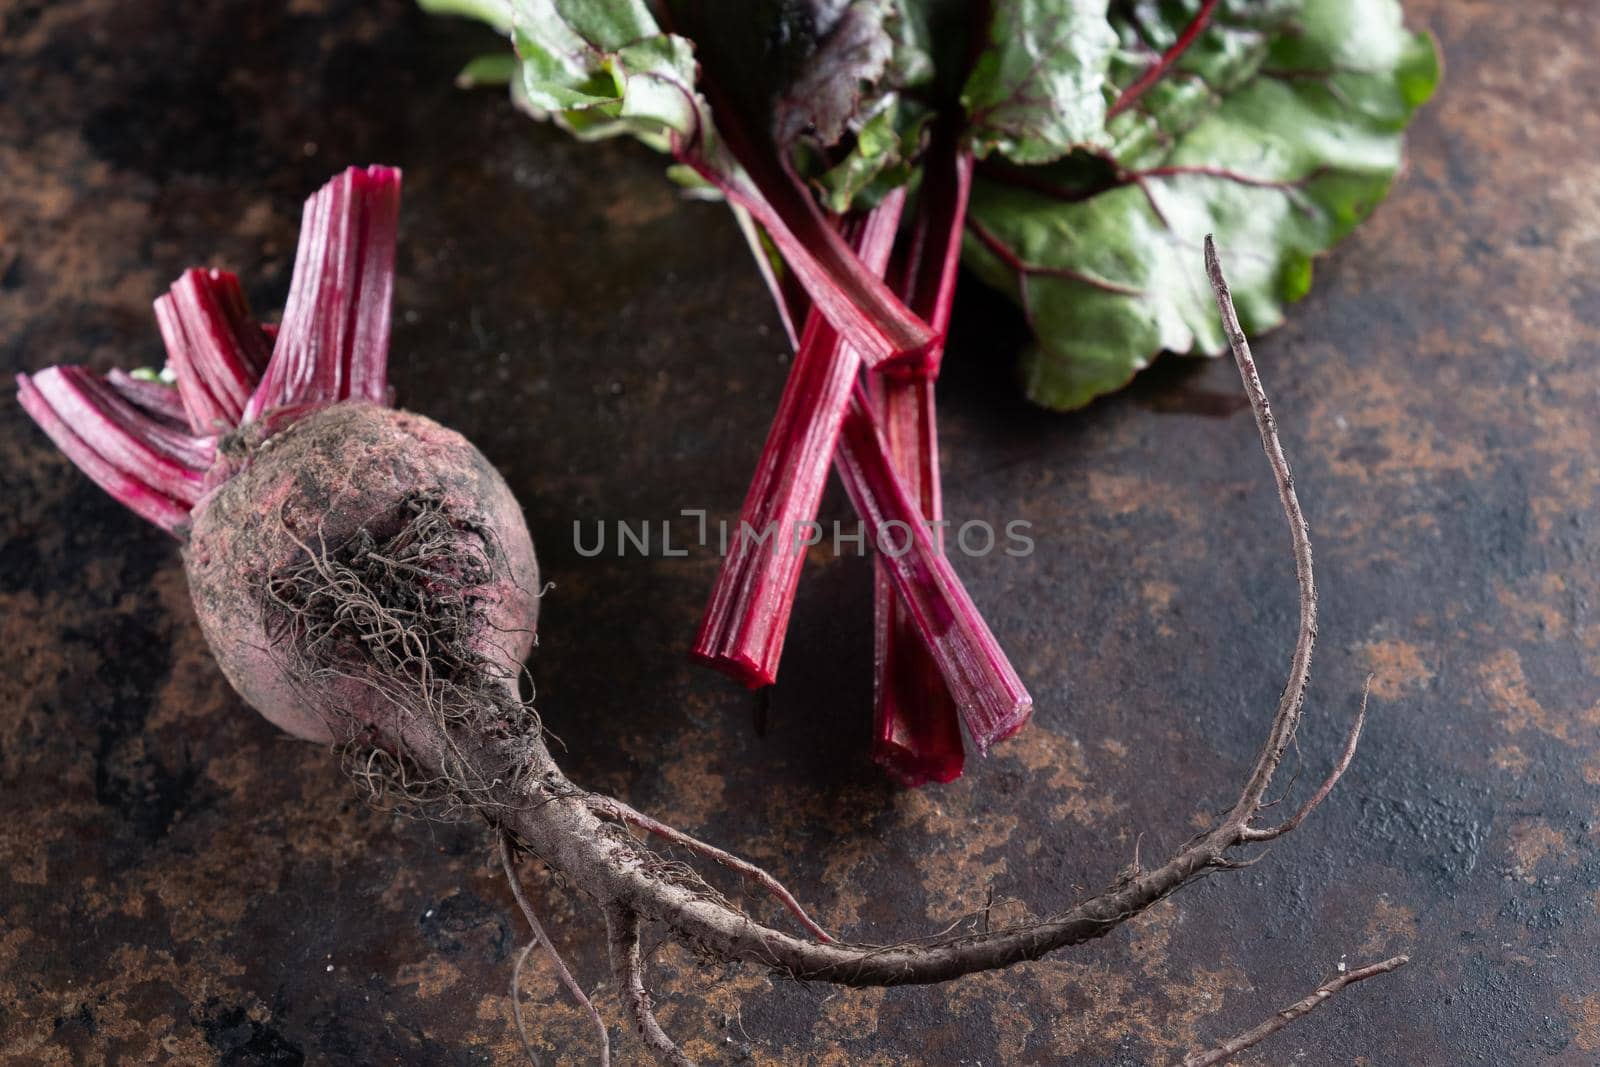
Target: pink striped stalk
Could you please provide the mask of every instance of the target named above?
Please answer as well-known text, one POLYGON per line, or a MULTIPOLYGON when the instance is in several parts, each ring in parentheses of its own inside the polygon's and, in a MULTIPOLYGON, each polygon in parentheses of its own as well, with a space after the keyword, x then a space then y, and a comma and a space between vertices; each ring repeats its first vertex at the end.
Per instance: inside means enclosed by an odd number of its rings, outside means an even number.
MULTIPOLYGON (((889 563, 881 555, 875 560, 874 631, 875 650, 874 709, 872 759, 890 775, 906 786, 950 781, 962 774, 964 759, 959 710, 941 671, 896 591, 889 563)), ((944 551, 933 375, 920 371, 913 377, 874 375, 867 380, 868 392, 890 455, 921 517, 927 521, 935 548, 944 551)))
MULTIPOLYGON (((929 147, 915 224, 910 229, 897 290, 912 310, 928 322, 939 338, 923 364, 907 371, 868 376, 868 390, 895 466, 932 531, 936 547, 943 548, 943 515, 934 384, 942 358, 959 266, 962 235, 974 160, 942 126, 929 147)), ((951 781, 961 774, 964 764, 960 713, 942 674, 895 591, 889 565, 881 556, 876 562, 874 715, 872 757, 889 775, 908 786, 951 781)))
POLYGON ((993 744, 1019 731, 1032 714, 1032 699, 929 530, 911 491, 900 477, 864 386, 857 384, 842 428, 835 466, 913 626, 927 648, 960 715, 968 741, 981 756, 993 744))
POLYGON ((157 421, 176 429, 189 429, 187 413, 177 390, 159 381, 135 376, 119 368, 114 368, 106 374, 106 382, 127 400, 157 421))
POLYGON ((157 322, 168 352, 168 366, 182 388, 178 391, 193 432, 204 436, 241 424, 249 399, 268 362, 273 346, 264 331, 251 317, 236 275, 218 270, 189 269, 154 304, 157 322))
MULTIPOLYGON (((692 656, 754 688, 774 683, 805 554, 800 531, 813 528, 850 393, 861 366, 860 352, 841 335, 815 304, 807 315, 800 345, 743 506, 739 522, 716 581, 692 649, 692 656)), ((851 227, 851 241, 864 261, 880 274, 886 268, 904 201, 904 190, 897 190, 851 227)))
MULTIPOLYGON (((941 518, 933 383, 939 368, 958 266, 960 238, 971 179, 971 158, 950 140, 936 140, 933 152, 945 152, 923 192, 918 224, 912 230, 906 270, 898 285, 902 296, 918 302, 918 313, 938 318, 937 342, 918 359, 883 362, 864 385, 830 393, 840 407, 821 408, 818 390, 798 391, 795 378, 805 357, 799 357, 741 516, 741 535, 776 528, 780 543, 764 554, 748 535, 735 542, 733 553, 746 561, 737 567, 725 562, 694 647, 695 656, 755 687, 772 683, 803 557, 793 548, 794 530, 815 516, 815 503, 800 515, 774 520, 769 501, 784 472, 797 470, 775 459, 780 443, 798 436, 779 432, 780 425, 828 426, 836 417, 857 428, 854 447, 839 436, 833 456, 859 513, 876 530, 886 521, 919 532, 907 549, 915 558, 913 565, 879 556, 879 604, 892 607, 879 613, 875 630, 877 676, 873 756, 887 772, 909 786, 954 779, 964 767, 964 733, 979 753, 1021 728, 1031 714, 1032 700, 953 571, 925 520, 941 518), (784 582, 758 582, 748 560, 769 558, 788 547, 784 582)), ((818 310, 812 307, 802 337, 802 352, 814 354, 822 350, 818 310)), ((819 500, 822 477, 795 477, 819 500)), ((810 460, 828 453, 814 446, 804 453, 810 460)))
POLYGON ((189 511, 202 495, 204 474, 214 450, 213 439, 193 436, 125 397, 83 366, 57 366, 17 378, 20 403, 64 454, 106 491, 143 518, 176 535, 187 522, 189 511))
POLYGON ((399 171, 390 167, 349 168, 312 196, 305 205, 294 274, 272 360, 243 415, 253 421, 269 408, 303 404, 321 405, 353 398, 383 405, 388 402, 387 358, 400 185, 399 171))
POLYGON ((935 339, 933 332, 891 293, 878 273, 873 273, 830 224, 808 190, 781 165, 758 158, 740 158, 747 172, 730 174, 700 158, 695 148, 679 140, 674 153, 758 222, 830 326, 848 338, 868 367, 888 361, 921 359, 935 339))

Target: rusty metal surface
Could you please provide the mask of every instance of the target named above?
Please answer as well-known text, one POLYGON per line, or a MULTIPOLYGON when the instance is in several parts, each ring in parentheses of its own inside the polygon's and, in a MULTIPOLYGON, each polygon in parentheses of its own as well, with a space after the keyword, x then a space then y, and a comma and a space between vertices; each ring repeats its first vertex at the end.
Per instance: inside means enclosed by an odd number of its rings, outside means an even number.
MULTIPOLYGON (((572 547, 572 520, 662 519, 687 506, 733 515, 782 382, 782 339, 728 217, 716 206, 680 205, 646 153, 624 145, 578 146, 448 82, 481 37, 425 19, 400 2, 179 5, 75 0, 0 4, 0 351, 9 369, 158 362, 150 299, 185 265, 235 268, 262 309, 282 302, 302 196, 347 162, 390 161, 407 169, 393 371, 403 402, 469 434, 504 471, 524 502, 550 578, 533 672, 572 776, 771 865, 832 929, 879 941, 939 928, 995 897, 997 918, 1072 899, 1129 861, 1177 845, 1239 780, 1281 685, 1294 613, 1286 537, 1230 367, 1164 362, 1122 396, 1066 418, 1029 410, 1009 383, 1018 330, 1008 306, 968 285, 942 391, 949 513, 1035 523, 1036 554, 959 564, 1041 704, 1033 726, 951 788, 893 790, 865 762, 870 680, 869 563, 820 559, 807 570, 781 683, 766 706, 683 660, 715 559, 582 558, 572 547)), ((1600 1063, 1600 701, 1600 368, 1600 20, 1583 3, 1410 2, 1411 18, 1441 36, 1448 84, 1417 124, 1409 173, 1372 224, 1321 266, 1315 292, 1259 350, 1318 540, 1325 618, 1298 790, 1326 766, 1371 671, 1375 714, 1358 764, 1318 816, 1248 873, 1214 876, 1086 950, 936 988, 840 993, 702 965, 674 945, 657 953, 663 1023, 705 1061, 768 1064, 1143 1064, 1243 1027, 1350 963, 1407 950, 1416 962, 1300 1024, 1245 1062, 1444 1065, 1600 1063)), ((506 987, 522 931, 478 829, 408 823, 363 807, 325 753, 278 736, 225 689, 191 617, 175 547, 70 469, 4 394, 0 409, 0 1052, 5 1063, 518 1063, 506 987)), ((616 1020, 597 917, 580 896, 532 871, 533 894, 578 973, 616 1020)), ((542 960, 525 983, 548 1063, 592 1063, 593 1042, 542 960)), ((619 1062, 642 1057, 619 1024, 619 1062)), ((836 493, 823 517, 849 517, 836 493)))

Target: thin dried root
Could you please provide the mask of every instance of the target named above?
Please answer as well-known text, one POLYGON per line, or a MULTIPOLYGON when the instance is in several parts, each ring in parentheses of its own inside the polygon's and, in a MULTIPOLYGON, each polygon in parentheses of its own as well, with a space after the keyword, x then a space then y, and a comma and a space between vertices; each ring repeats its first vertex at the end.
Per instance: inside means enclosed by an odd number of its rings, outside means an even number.
POLYGON ((1243 839, 1243 832, 1260 809, 1275 772, 1288 745, 1293 741, 1302 713, 1316 636, 1318 606, 1309 528, 1294 488, 1294 479, 1278 435, 1277 424, 1231 298, 1212 236, 1205 239, 1205 265, 1228 342, 1253 412, 1261 442, 1275 480, 1281 507, 1290 528, 1300 601, 1299 624, 1289 674, 1269 735, 1237 803, 1224 821, 1235 843, 1243 839))
POLYGON ((1301 1000, 1279 1011, 1259 1025, 1232 1037, 1211 1049, 1190 1054, 1181 1061, 1181 1067, 1212 1067, 1228 1062, 1233 1056, 1252 1047, 1296 1021, 1318 1007, 1347 986, 1395 970, 1409 962, 1409 957, 1401 955, 1374 964, 1346 972, 1329 981, 1301 1000))
POLYGON ((622 802, 609 797, 590 796, 590 806, 599 813, 663 838, 706 858, 756 883, 782 905, 812 936, 825 943, 832 943, 835 939, 810 917, 791 892, 772 875, 760 867, 640 812, 622 802))
MULTIPOLYGON (((609 1035, 604 1021, 590 999, 572 975, 543 928, 525 895, 513 865, 510 840, 507 835, 501 833, 499 843, 500 858, 514 896, 532 930, 537 943, 543 947, 554 963, 561 981, 589 1016, 596 1029, 600 1043, 600 1058, 602 1067, 610 1067, 609 1035)), ((538 1067, 538 1061, 524 1027, 520 1004, 520 985, 517 980, 527 949, 518 960, 513 975, 513 1012, 524 1044, 524 1048, 533 1064, 538 1067)))
POLYGON ((619 984, 621 997, 633 1017, 642 1041, 658 1058, 674 1067, 696 1067, 695 1063, 677 1046, 661 1027, 653 1012, 652 999, 644 983, 640 932, 641 922, 637 914, 620 905, 607 911, 607 921, 612 967, 619 984))
POLYGON ((1328 776, 1311 798, 1289 818, 1277 826, 1266 828, 1246 827, 1243 833, 1246 841, 1257 842, 1270 841, 1293 831, 1314 810, 1326 799, 1353 761, 1366 716, 1370 679, 1364 691, 1359 712, 1348 734, 1343 751, 1328 776))

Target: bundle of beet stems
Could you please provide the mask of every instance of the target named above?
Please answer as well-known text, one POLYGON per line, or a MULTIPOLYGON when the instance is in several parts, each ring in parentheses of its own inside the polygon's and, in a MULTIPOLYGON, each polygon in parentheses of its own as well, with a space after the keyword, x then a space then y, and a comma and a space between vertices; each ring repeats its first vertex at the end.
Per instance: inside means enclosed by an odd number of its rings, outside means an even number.
MULTIPOLYGON (((518 881, 517 856, 536 855, 604 915, 615 982, 643 1043, 666 1063, 690 1063, 653 1017, 640 932, 655 925, 709 959, 755 964, 790 979, 861 987, 937 982, 1034 958, 1105 935, 1186 884, 1257 860, 1241 853, 1291 832, 1329 793, 1354 756, 1363 711, 1330 775, 1293 815, 1275 824, 1260 824, 1270 785, 1300 722, 1317 623, 1310 539, 1265 394, 1209 241, 1206 264, 1289 528, 1299 589, 1299 623, 1287 684, 1236 800, 1202 832, 1152 867, 1135 860, 1106 889, 1035 921, 872 946, 834 939, 770 875, 748 862, 568 780, 552 758, 537 713, 520 695, 521 664, 532 643, 540 581, 526 524, 503 479, 468 441, 424 417, 391 408, 386 370, 400 173, 373 166, 343 173, 308 201, 287 306, 276 330, 252 317, 236 277, 218 270, 189 270, 155 304, 175 388, 146 377, 62 365, 18 378, 21 403, 60 448, 104 489, 179 540, 199 622, 226 676, 252 706, 289 733, 331 747, 373 797, 427 816, 480 818, 492 830, 510 886, 535 935, 512 976, 516 1024, 524 1026, 515 979, 534 944, 556 955, 518 881), (688 865, 655 855, 638 834, 730 871, 778 903, 800 932, 785 932, 734 906, 688 865)), ((851 381, 842 435, 845 484, 874 522, 920 498, 903 479, 894 444, 915 440, 927 378, 880 381, 876 400, 851 381), (909 437, 896 423, 903 402, 909 437)), ((1183 1062, 1217 1064, 1298 1018, 1346 985, 1402 965, 1402 956, 1344 974, 1255 1027, 1183 1062)), ((561 979, 594 1020, 602 1063, 611 1062, 606 1025, 559 958, 561 979)), ((883 215, 854 235, 870 259, 890 225, 883 215)), ((883 566, 909 611, 919 610, 901 568, 887 559, 883 566)))
MULTIPOLYGON (((723 563, 693 649, 695 657, 757 688, 774 683, 804 558, 790 532, 813 527, 829 467, 834 465, 878 552, 875 600, 875 706, 872 759, 904 785, 951 781, 962 773, 967 738, 979 754, 1023 727, 1032 713, 1032 698, 945 558, 934 387, 953 300, 974 158, 959 148, 955 129, 943 125, 931 140, 915 217, 897 242, 907 192, 896 188, 871 210, 829 220, 844 239, 843 253, 875 279, 894 264, 894 292, 911 322, 926 323, 911 360, 878 363, 863 376, 862 344, 850 341, 838 324, 844 316, 808 299, 805 289, 772 287, 798 351, 740 515, 738 535, 723 563)), ((791 228, 773 211, 760 212, 768 232, 791 228)), ((793 210, 808 217, 817 211, 802 191, 793 210)))

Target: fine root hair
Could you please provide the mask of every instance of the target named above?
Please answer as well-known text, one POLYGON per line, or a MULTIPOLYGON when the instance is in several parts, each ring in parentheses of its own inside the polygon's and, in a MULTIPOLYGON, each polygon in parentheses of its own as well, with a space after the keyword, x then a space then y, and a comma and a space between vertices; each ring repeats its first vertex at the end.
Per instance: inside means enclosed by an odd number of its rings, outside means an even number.
POLYGON ((371 801, 402 813, 450 820, 494 806, 499 787, 515 778, 527 752, 542 745, 540 720, 531 704, 518 697, 520 673, 489 656, 482 600, 496 580, 497 541, 479 525, 452 514, 438 494, 414 493, 405 496, 395 514, 380 517, 334 545, 321 534, 304 539, 285 529, 301 550, 297 562, 269 576, 262 594, 268 637, 284 669, 332 724, 342 765, 371 801), (367 721, 314 695, 328 692, 332 683, 351 681, 370 689, 388 711, 386 724, 367 721), (443 743, 437 758, 419 759, 410 750, 419 737, 423 738, 443 743))

